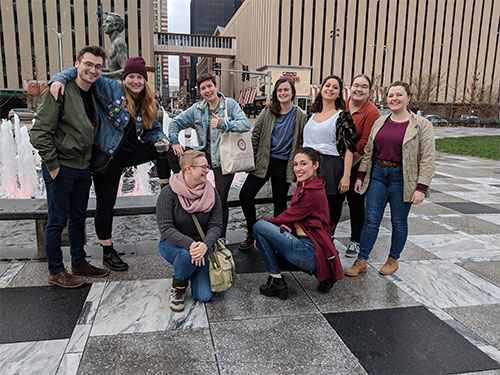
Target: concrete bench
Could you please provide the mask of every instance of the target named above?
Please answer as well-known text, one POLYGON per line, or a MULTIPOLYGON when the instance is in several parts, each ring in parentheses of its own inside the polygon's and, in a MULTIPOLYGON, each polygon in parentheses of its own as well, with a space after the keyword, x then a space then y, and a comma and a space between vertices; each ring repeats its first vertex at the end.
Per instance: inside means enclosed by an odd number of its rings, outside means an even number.
MULTIPOLYGON (((45 258, 44 240, 45 226, 47 222, 48 214, 47 199, 1 199, 0 216, 0 220, 35 220, 37 243, 37 255, 41 258, 45 258)), ((139 215, 156 214, 156 207, 157 195, 149 195, 147 196, 128 196, 118 197, 115 207, 113 212, 114 216, 124 216, 139 215)), ((90 198, 87 211, 87 217, 94 217, 96 204, 95 198, 90 198)), ((261 204, 272 203, 272 197, 255 198, 255 204, 261 204)), ((241 205, 239 200, 232 200, 228 202, 229 207, 237 207, 241 205)), ((287 198, 290 200, 291 196, 287 198)))

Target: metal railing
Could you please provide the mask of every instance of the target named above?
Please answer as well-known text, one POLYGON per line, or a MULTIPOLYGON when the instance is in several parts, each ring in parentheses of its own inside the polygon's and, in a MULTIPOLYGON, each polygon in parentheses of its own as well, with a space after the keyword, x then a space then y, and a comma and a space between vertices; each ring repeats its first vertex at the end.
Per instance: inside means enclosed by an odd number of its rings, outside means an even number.
POLYGON ((190 34, 164 33, 155 33, 154 38, 155 44, 161 46, 179 46, 190 47, 213 48, 226 49, 231 50, 235 48, 236 38, 232 37, 217 36, 213 36, 190 34))

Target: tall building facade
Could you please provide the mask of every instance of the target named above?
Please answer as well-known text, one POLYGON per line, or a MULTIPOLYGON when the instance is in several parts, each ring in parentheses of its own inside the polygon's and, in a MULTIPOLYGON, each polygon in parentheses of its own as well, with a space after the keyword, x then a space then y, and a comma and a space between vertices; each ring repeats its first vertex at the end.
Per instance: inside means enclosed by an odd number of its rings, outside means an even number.
MULTIPOLYGON (((384 0, 372 1, 356 0, 246 0, 223 30, 221 35, 237 37, 237 54, 234 61, 220 59, 223 68, 241 69, 243 65, 248 65, 251 72, 267 66, 282 67, 282 73, 296 73, 292 67, 310 67, 310 74, 299 79, 307 79, 311 86, 319 85, 324 77, 332 73, 339 75, 348 86, 354 76, 362 72, 370 76, 378 87, 387 86, 393 81, 404 80, 412 84, 414 95, 422 101, 431 101, 445 103, 456 103, 469 100, 473 94, 485 101, 497 100, 500 77, 500 0, 384 0)), ((221 86, 226 93, 237 97, 244 88, 258 85, 257 78, 243 83, 239 75, 223 74, 221 86)))
MULTIPOLYGON (((154 30, 157 32, 161 32, 168 33, 168 0, 153 0, 153 16, 155 21, 154 30)), ((160 82, 159 89, 163 98, 169 97, 169 73, 168 56, 164 55, 156 55, 156 68, 160 70, 159 72, 160 82)))
MULTIPOLYGON (((224 27, 244 2, 244 0, 191 0, 190 7, 190 34, 209 35, 213 35, 218 25, 224 27)), ((190 86, 189 88, 193 98, 196 91, 195 89, 196 81, 196 66, 199 58, 193 57, 192 56, 191 61, 190 86)))
POLYGON ((0 88, 17 89, 25 89, 29 81, 47 81, 54 74, 60 71, 59 47, 58 33, 62 33, 62 63, 63 69, 73 66, 78 50, 87 45, 100 45, 108 50, 110 43, 109 38, 102 32, 101 25, 104 12, 114 12, 123 16, 126 28, 122 35, 128 46, 129 56, 143 56, 147 64, 153 66, 155 62, 153 54, 153 37, 154 25, 152 0, 1 0, 0 5, 0 88))

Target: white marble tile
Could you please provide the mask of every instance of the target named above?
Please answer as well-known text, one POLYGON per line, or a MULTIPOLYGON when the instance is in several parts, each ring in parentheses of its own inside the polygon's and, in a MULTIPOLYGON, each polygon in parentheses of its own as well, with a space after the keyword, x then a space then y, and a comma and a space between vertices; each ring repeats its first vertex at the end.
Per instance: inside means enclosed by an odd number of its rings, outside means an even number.
MULTIPOLYGON (((345 237, 350 238, 351 233, 350 220, 344 220, 346 221, 339 222, 335 231, 335 237, 337 238, 341 238, 345 237)), ((389 234, 392 232, 391 231, 381 225, 379 229, 379 234, 389 234)), ((391 215, 386 212, 389 216, 391 215)))
POLYGON ((446 194, 469 201, 481 204, 492 204, 500 202, 500 198, 493 193, 485 192, 479 190, 477 191, 466 192, 456 191, 452 191, 446 192, 446 194))
POLYGON ((30 342, 12 343, 0 345, 0 374, 5 375, 24 374, 51 375, 55 374, 68 342, 67 338, 62 340, 53 340, 30 342))
POLYGON ((171 284, 171 279, 162 279, 160 280, 134 280, 109 283, 106 287, 94 321, 91 336, 110 335, 125 333, 148 332, 183 329, 204 328, 208 327, 208 322, 205 310, 204 304, 193 300, 189 292, 186 298, 185 309, 182 313, 173 313, 169 307, 169 300, 171 284))
POLYGON ((100 302, 106 286, 106 283, 102 283, 92 283, 92 286, 88 294, 79 317, 77 324, 80 325, 92 324, 100 302))
POLYGON ((89 337, 92 326, 90 323, 85 325, 76 325, 71 336, 67 347, 64 353, 78 353, 83 352, 88 338, 89 337))
POLYGON ((57 371, 57 375, 76 375, 81 361, 82 353, 66 353, 63 357, 59 367, 57 371))
POLYGON ((0 278, 0 288, 6 288, 10 282, 14 279, 23 267, 24 267, 25 263, 14 263, 9 268, 0 278))
POLYGON ((500 243, 491 240, 491 235, 447 234, 409 235, 407 240, 435 255, 440 258, 456 261, 463 261, 487 259, 488 260, 496 260, 500 259, 500 249, 497 244, 500 243))
POLYGON ((500 225, 500 214, 481 214, 479 215, 475 215, 476 217, 481 219, 495 224, 500 225))
POLYGON ((486 178, 472 177, 467 179, 481 184, 500 184, 500 178, 486 178))
POLYGON ((442 261, 426 261, 411 261, 399 263, 399 270, 392 277, 393 281, 399 285, 403 285, 405 291, 411 290, 410 295, 426 306, 434 306, 440 308, 478 305, 500 303, 500 288, 455 264, 442 261))

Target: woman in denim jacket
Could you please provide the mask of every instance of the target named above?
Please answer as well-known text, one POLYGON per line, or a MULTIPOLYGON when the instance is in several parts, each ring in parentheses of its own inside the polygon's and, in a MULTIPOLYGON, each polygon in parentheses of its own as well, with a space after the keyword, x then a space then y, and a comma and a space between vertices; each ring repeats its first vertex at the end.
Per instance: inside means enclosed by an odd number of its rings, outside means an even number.
MULTIPOLYGON (((122 260, 113 246, 112 235, 113 208, 115 204, 121 175, 124 168, 145 163, 157 159, 157 168, 161 183, 166 184, 170 175, 170 170, 167 159, 157 152, 156 144, 159 150, 166 150, 169 145, 167 137, 162 131, 160 123, 156 120, 157 114, 157 108, 152 94, 147 84, 147 73, 144 60, 141 56, 127 59, 123 74, 123 84, 111 79, 101 77, 92 86, 97 100, 100 125, 94 142, 93 157, 94 161, 101 155, 105 161, 104 165, 95 166, 93 173, 96 201, 95 229, 103 250, 103 262, 116 271, 124 271, 128 269, 128 265, 122 260)), ((75 67, 54 75, 50 93, 56 98, 60 88, 63 95, 63 85, 76 77, 77 72, 75 67)))
POLYGON ((206 73, 200 75, 197 80, 197 85, 203 100, 196 103, 173 119, 169 126, 169 136, 172 143, 172 152, 169 152, 169 163, 173 171, 177 173, 180 169, 177 158, 181 156, 185 148, 179 143, 178 136, 181 130, 194 127, 200 145, 192 148, 205 152, 210 166, 214 173, 216 189, 220 196, 222 204, 223 222, 222 238, 225 238, 228 220, 228 194, 235 174, 222 175, 219 147, 221 133, 227 132, 247 132, 252 126, 237 102, 231 98, 227 98, 218 91, 215 79, 211 74, 206 73), (226 105, 228 117, 225 121, 226 105))

